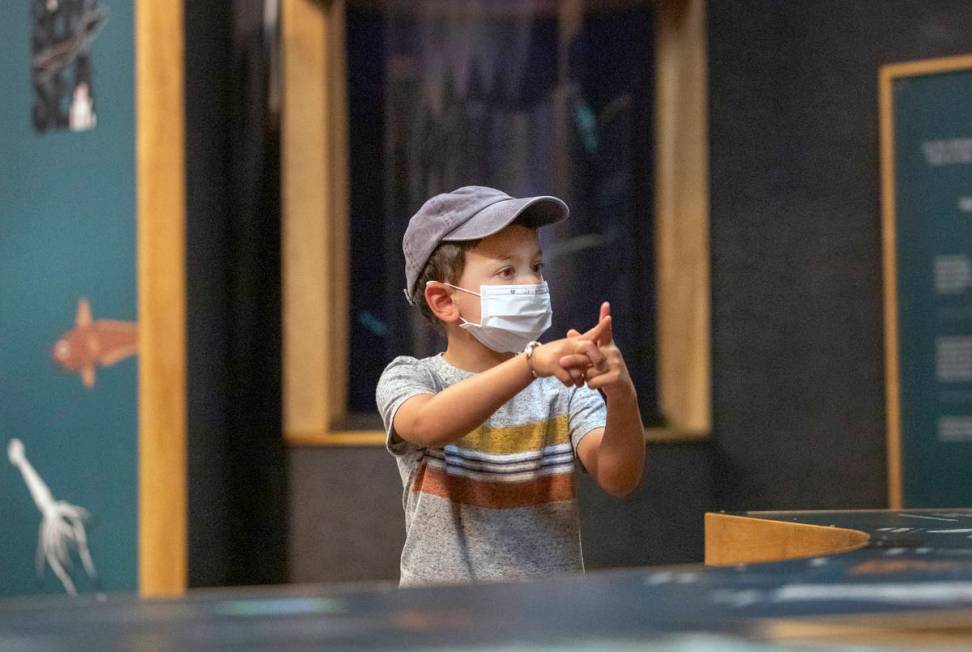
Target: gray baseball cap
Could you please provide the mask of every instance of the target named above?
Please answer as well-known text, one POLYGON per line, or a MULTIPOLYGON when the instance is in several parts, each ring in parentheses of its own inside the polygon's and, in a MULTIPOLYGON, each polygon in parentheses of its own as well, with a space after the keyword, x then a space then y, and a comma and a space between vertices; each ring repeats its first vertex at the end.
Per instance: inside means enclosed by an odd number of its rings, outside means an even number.
POLYGON ((407 299, 411 304, 417 280, 437 246, 442 242, 475 240, 489 236, 503 229, 525 213, 525 225, 538 227, 558 222, 568 217, 569 210, 564 201, 552 196, 540 196, 525 198, 514 198, 499 190, 481 186, 465 186, 448 193, 439 194, 427 200, 410 220, 403 238, 403 247, 407 285, 404 291, 407 299))

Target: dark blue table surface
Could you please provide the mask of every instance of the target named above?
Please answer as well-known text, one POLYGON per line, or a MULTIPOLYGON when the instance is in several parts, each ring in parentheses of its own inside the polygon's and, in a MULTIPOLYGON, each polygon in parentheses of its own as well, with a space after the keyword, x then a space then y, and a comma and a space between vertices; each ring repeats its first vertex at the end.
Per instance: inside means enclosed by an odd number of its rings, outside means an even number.
POLYGON ((521 583, 399 589, 391 584, 340 586, 308 585, 225 590, 196 590, 177 600, 146 600, 123 595, 79 598, 29 598, 0 601, 0 650, 117 649, 400 649, 404 648, 533 649, 646 649, 673 650, 718 649, 776 649, 777 645, 763 639, 761 624, 765 619, 907 612, 968 613, 972 623, 972 510, 935 510, 749 513, 740 515, 858 529, 873 537, 868 547, 850 553, 775 563, 716 568, 698 565, 599 572, 521 583))

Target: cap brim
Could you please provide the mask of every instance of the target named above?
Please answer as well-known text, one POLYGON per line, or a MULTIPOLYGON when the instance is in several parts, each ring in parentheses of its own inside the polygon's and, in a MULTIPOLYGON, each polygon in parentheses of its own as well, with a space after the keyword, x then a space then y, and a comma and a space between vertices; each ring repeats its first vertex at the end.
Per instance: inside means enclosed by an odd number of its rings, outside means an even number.
POLYGON ((536 228, 562 221, 568 217, 569 209, 563 201, 553 196, 539 196, 528 198, 514 198, 497 202, 486 207, 455 229, 442 237, 441 241, 466 241, 484 238, 496 233, 515 221, 526 212, 529 219, 524 223, 528 226, 536 228))

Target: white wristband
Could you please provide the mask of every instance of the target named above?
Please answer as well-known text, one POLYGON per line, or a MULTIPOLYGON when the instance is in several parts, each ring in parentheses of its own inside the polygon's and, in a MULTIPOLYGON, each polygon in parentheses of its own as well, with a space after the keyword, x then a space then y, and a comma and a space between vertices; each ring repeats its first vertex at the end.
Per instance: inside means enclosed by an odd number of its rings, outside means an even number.
POLYGON ((525 346, 523 353, 525 354, 529 369, 534 378, 539 378, 533 366, 532 357, 534 352, 537 347, 541 346, 541 343, 537 341, 531 341, 525 346))

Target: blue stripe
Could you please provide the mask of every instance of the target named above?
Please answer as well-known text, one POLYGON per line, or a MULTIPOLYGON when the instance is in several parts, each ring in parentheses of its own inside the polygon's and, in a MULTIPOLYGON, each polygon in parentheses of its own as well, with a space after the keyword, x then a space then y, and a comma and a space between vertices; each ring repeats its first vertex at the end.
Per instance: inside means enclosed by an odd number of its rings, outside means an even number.
POLYGON ((504 465, 521 464, 563 455, 573 454, 573 450, 569 449, 556 452, 550 452, 536 451, 533 455, 515 460, 503 460, 499 461, 487 460, 463 454, 460 449, 447 450, 442 448, 437 448, 433 449, 426 449, 426 454, 436 456, 440 459, 444 458, 441 456, 459 458, 467 461, 499 465, 504 465))

